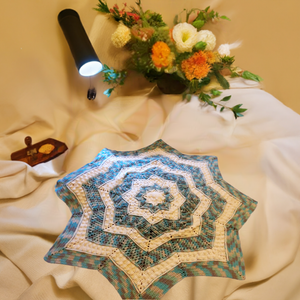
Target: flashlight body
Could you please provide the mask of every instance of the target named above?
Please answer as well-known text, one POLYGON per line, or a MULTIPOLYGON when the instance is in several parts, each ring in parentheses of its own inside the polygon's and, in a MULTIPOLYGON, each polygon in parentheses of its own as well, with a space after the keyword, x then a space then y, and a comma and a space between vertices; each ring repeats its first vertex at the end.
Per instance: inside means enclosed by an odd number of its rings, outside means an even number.
POLYGON ((78 14, 75 10, 69 9, 65 9, 60 12, 58 16, 58 21, 70 48, 73 57, 75 61, 76 66, 79 72, 83 76, 91 76, 96 74, 102 70, 102 66, 92 45, 81 22, 80 18, 78 14))

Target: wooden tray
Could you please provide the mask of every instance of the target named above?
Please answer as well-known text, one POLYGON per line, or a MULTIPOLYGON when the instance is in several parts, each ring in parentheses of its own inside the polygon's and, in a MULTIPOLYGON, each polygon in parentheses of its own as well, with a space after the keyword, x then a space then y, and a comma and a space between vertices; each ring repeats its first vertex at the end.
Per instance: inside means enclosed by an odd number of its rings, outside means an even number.
POLYGON ((29 135, 25 139, 25 143, 27 147, 21 150, 11 153, 11 160, 22 161, 32 166, 49 161, 57 157, 63 153, 68 149, 66 144, 51 138, 42 141, 38 143, 32 145, 32 139, 29 135))

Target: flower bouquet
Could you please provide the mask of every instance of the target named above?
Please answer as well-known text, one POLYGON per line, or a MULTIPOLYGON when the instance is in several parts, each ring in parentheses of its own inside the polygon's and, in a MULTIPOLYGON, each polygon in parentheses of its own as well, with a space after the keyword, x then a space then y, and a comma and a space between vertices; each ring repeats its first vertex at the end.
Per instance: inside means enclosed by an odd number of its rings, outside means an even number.
POLYGON ((216 22, 222 19, 229 20, 227 16, 221 16, 209 7, 202 9, 194 8, 190 10, 185 9, 179 14, 175 16, 173 28, 169 28, 164 22, 160 14, 149 10, 143 11, 140 0, 136 2, 137 8, 129 7, 125 3, 123 9, 119 8, 117 4, 110 8, 104 0, 99 0, 96 10, 109 15, 119 23, 117 28, 111 37, 113 45, 118 48, 126 48, 131 54, 127 64, 127 70, 117 70, 104 66, 103 72, 104 76, 104 81, 113 86, 104 92, 108 97, 118 85, 123 85, 129 69, 142 74, 149 82, 155 82, 160 90, 166 94, 182 94, 183 100, 190 101, 192 95, 198 95, 199 100, 215 108, 220 107, 220 111, 230 109, 234 114, 235 118, 241 117, 246 110, 240 103, 232 108, 222 103, 229 101, 231 96, 225 97, 217 102, 213 99, 223 92, 211 86, 218 86, 222 89, 229 89, 230 85, 224 75, 229 75, 233 77, 241 77, 259 82, 262 78, 248 71, 244 71, 233 65, 235 58, 230 55, 230 49, 237 47, 239 43, 221 45, 216 52, 216 37, 211 31, 202 29, 207 22, 216 22))

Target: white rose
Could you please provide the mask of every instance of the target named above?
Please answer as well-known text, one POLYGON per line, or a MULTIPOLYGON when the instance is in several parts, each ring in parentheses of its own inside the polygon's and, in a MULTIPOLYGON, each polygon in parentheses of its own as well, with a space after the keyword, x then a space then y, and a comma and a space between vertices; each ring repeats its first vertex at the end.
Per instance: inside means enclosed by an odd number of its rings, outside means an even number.
POLYGON ((201 30, 197 33, 196 38, 196 42, 201 42, 199 41, 206 42, 207 46, 206 46, 205 50, 211 51, 215 48, 216 44, 216 38, 214 34, 211 31, 207 30, 201 30))
POLYGON ((219 46, 218 50, 217 50, 220 55, 223 56, 230 56, 230 49, 229 44, 223 44, 219 46))
POLYGON ((173 38, 176 44, 176 49, 177 47, 178 52, 191 52, 193 47, 196 44, 197 40, 196 42, 197 29, 192 25, 185 22, 186 23, 180 23, 173 27, 173 38))

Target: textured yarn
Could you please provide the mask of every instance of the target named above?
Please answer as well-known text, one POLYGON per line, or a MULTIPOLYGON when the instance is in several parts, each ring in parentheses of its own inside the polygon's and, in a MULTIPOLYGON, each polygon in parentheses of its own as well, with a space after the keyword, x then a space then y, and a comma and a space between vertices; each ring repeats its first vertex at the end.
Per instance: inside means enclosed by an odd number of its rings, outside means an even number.
POLYGON ((57 194, 70 208, 72 216, 66 228, 44 258, 47 262, 70 265, 97 270, 109 280, 123 299, 159 299, 173 286, 182 279, 189 276, 214 276, 232 278, 241 280, 245 278, 245 267, 239 239, 238 231, 256 207, 256 202, 224 181, 219 170, 216 157, 212 156, 184 155, 160 140, 147 147, 136 151, 115 151, 107 149, 102 150, 92 162, 58 181, 56 187, 57 194))

